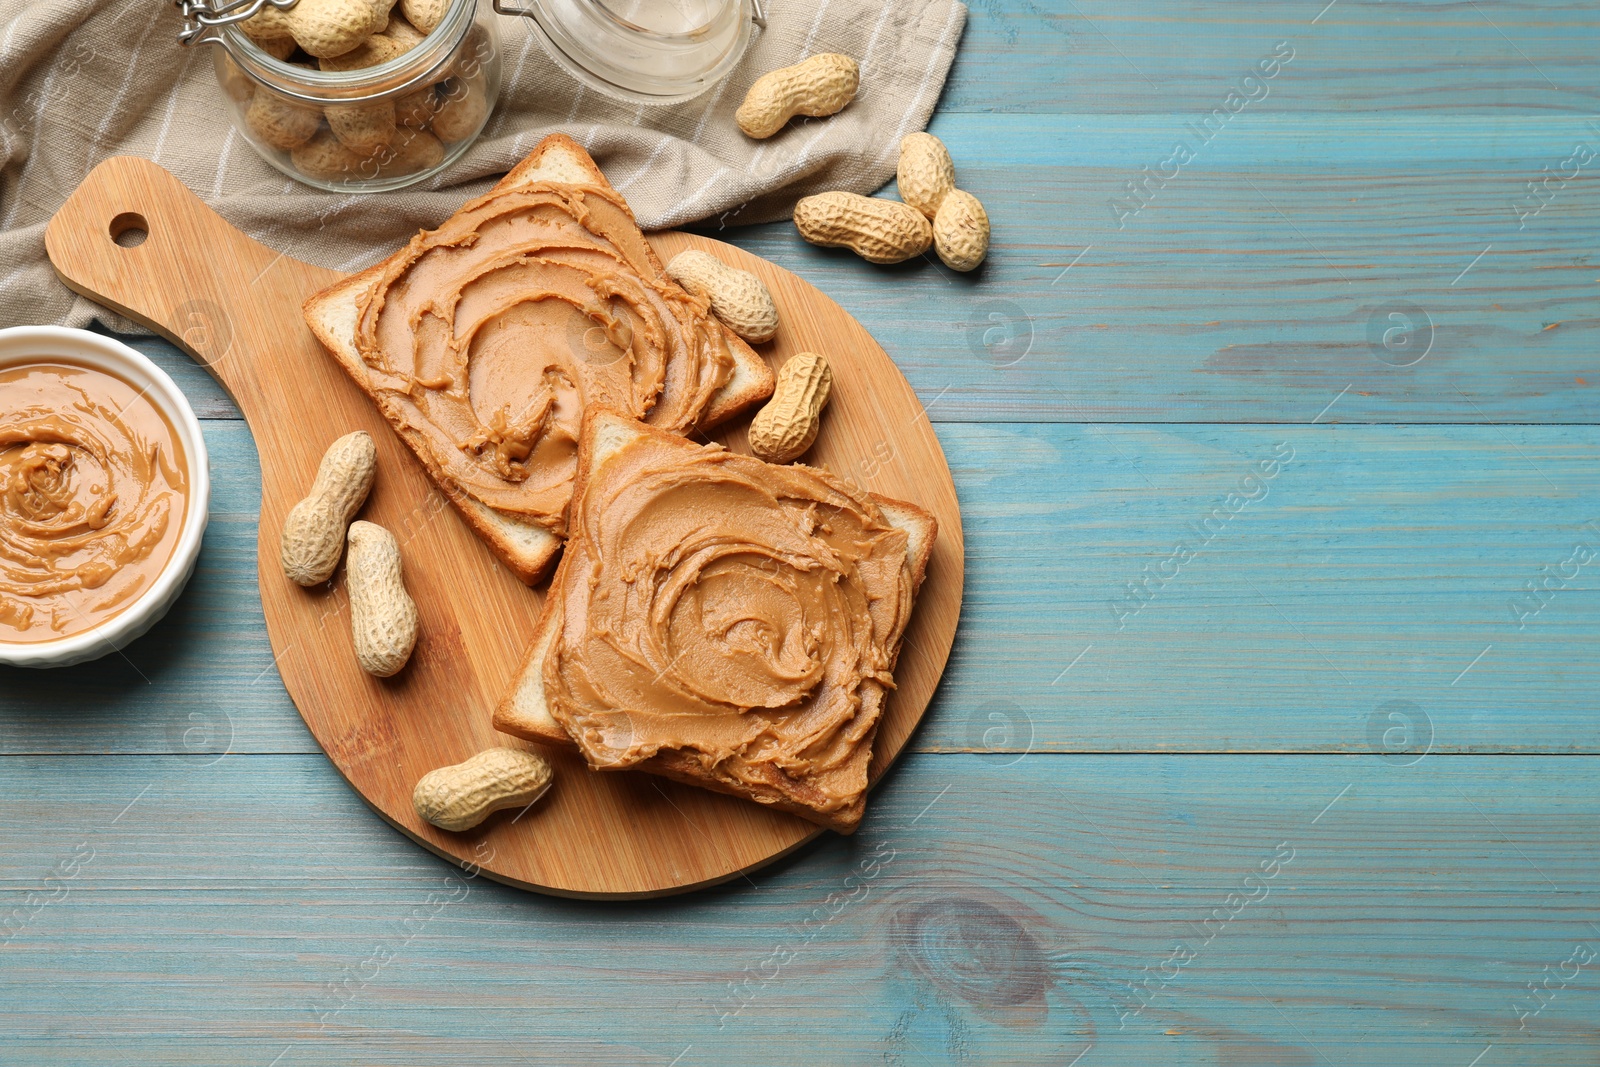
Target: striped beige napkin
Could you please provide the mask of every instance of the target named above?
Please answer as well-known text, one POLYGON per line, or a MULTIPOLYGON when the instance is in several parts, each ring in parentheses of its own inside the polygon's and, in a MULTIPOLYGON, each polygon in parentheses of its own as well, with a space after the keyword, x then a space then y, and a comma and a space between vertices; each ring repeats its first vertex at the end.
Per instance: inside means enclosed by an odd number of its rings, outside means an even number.
POLYGON ((290 180, 263 162, 232 128, 216 85, 209 46, 185 48, 175 41, 180 22, 173 4, 156 0, 0 0, 0 326, 34 323, 86 324, 92 317, 124 331, 133 325, 71 293, 56 279, 47 262, 42 235, 52 213, 95 164, 118 153, 149 157, 170 170, 233 224, 262 242, 302 259, 341 270, 357 270, 381 258, 418 228, 435 225, 517 162, 548 132, 564 131, 588 149, 649 230, 714 218, 728 226, 787 217, 797 197, 830 188, 870 192, 892 178, 900 136, 924 127, 935 106, 965 22, 966 7, 957 0, 769 0, 769 21, 726 81, 698 99, 668 107, 626 106, 582 87, 549 60, 522 19, 495 15, 504 57, 505 87, 482 138, 460 162, 428 183, 401 192, 357 195, 325 193, 290 180), (745 89, 762 73, 825 50, 846 53, 861 62, 861 93, 845 111, 828 120, 797 123, 766 142, 750 141, 739 132, 732 117, 745 89))

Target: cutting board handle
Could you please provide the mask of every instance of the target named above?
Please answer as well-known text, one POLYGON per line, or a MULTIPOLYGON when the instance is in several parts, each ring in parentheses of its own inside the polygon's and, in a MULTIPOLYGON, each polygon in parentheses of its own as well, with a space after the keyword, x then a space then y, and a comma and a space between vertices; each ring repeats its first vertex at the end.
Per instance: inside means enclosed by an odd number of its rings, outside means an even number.
POLYGON ((122 155, 98 164, 58 211, 45 232, 46 249, 57 273, 68 287, 162 334, 208 368, 243 405, 252 389, 250 345, 271 342, 273 333, 302 344, 306 329, 296 313, 298 300, 286 308, 274 276, 294 261, 246 236, 215 213, 169 172, 151 161, 122 155))

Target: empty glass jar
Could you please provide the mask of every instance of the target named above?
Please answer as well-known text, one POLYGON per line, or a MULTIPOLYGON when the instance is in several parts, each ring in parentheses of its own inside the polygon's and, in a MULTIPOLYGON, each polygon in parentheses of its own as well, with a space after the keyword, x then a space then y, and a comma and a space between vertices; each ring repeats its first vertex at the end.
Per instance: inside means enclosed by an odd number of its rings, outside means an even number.
POLYGON ((666 104, 694 98, 716 84, 742 56, 750 40, 753 25, 765 26, 764 0, 496 0, 501 13, 526 15, 549 56, 573 77, 609 96, 637 103, 666 104))
POLYGON ((424 35, 405 22, 397 5, 390 14, 388 27, 352 52, 320 60, 308 56, 292 39, 269 39, 236 23, 210 27, 202 40, 220 45, 214 52, 215 71, 238 132, 274 167, 307 184, 334 191, 381 191, 409 186, 440 172, 464 153, 486 124, 501 86, 501 58, 490 0, 453 0, 436 28, 424 35))

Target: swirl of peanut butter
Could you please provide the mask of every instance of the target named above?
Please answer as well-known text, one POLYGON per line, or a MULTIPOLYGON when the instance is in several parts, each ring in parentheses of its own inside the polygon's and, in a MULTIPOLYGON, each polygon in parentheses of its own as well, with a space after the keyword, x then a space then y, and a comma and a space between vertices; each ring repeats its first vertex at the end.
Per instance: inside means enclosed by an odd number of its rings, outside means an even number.
POLYGON ((357 325, 357 344, 377 400, 444 487, 562 535, 576 467, 576 442, 584 407, 593 402, 682 434, 694 428, 714 396, 730 379, 734 365, 725 334, 702 299, 684 292, 664 277, 621 196, 605 189, 539 184, 522 190, 493 193, 470 203, 438 229, 420 234, 388 265, 369 291, 357 325))
POLYGON ((186 505, 187 474, 177 434, 155 406, 122 380, 89 368, 41 362, 0 371, 0 641, 42 642, 84 631, 117 614, 153 583, 175 550, 186 505))
POLYGON ((842 808, 865 789, 865 765, 849 757, 875 730, 881 702, 861 699, 865 681, 892 688, 892 653, 909 615, 913 592, 906 564, 907 535, 889 525, 874 501, 819 469, 774 466, 717 448, 661 450, 646 442, 624 448, 602 465, 584 489, 585 506, 575 508, 558 595, 560 637, 543 663, 549 709, 597 767, 631 767, 666 749, 689 755, 714 776, 759 784, 771 770, 805 780, 816 788, 821 812, 842 808))

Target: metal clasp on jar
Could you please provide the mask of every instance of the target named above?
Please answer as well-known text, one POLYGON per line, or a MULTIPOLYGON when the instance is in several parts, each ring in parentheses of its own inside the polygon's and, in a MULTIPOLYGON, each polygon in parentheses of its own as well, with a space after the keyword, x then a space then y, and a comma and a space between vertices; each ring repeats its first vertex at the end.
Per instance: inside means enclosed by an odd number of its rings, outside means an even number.
POLYGON ((178 35, 179 42, 186 45, 197 43, 223 43, 220 37, 205 35, 214 28, 244 21, 255 16, 267 5, 284 11, 294 6, 299 0, 233 0, 214 5, 210 0, 173 0, 185 25, 178 35))

